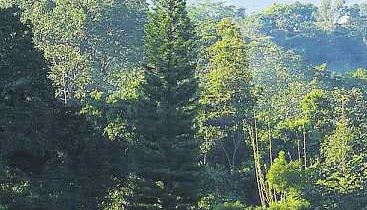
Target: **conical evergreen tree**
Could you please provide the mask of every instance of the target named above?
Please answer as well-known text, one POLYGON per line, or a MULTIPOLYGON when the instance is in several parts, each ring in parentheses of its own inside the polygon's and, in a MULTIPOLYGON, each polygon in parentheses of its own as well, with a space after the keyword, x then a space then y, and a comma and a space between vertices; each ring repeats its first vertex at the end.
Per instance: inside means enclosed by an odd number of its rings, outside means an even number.
POLYGON ((197 163, 198 146, 194 137, 193 121, 195 114, 195 99, 196 83, 194 77, 194 66, 192 56, 192 27, 186 13, 186 2, 182 0, 156 0, 149 16, 149 22, 146 26, 146 37, 145 37, 148 66, 146 73, 147 83, 145 89, 146 99, 140 106, 138 115, 137 133, 142 137, 138 144, 135 160, 138 174, 143 185, 139 189, 139 196, 135 196, 137 200, 133 209, 188 209, 196 203, 198 170, 197 163))

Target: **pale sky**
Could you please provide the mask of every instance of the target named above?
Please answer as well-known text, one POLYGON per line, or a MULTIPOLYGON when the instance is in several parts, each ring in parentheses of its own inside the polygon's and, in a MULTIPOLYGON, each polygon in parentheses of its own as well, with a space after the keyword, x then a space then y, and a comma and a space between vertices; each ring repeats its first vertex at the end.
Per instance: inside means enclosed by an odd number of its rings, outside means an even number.
MULTIPOLYGON (((295 0, 223 0, 231 4, 233 4, 238 6, 242 6, 248 9, 249 12, 257 11, 265 8, 275 3, 292 3, 297 1, 295 0)), ((358 3, 367 2, 367 0, 346 0, 347 3, 350 4, 358 3)), ((321 1, 319 0, 299 0, 300 2, 307 3, 312 3, 317 4, 321 1)), ((196 2, 199 0, 189 0, 189 2, 196 2)))

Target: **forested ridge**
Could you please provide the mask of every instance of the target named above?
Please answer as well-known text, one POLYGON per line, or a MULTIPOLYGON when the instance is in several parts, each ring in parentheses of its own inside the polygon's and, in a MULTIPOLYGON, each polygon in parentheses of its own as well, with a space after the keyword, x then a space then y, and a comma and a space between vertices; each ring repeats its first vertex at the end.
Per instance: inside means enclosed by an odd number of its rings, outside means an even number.
POLYGON ((0 210, 153 210, 157 209, 204 210, 300 210, 305 209, 362 210, 367 208, 367 4, 347 4, 342 0, 321 0, 319 6, 297 2, 292 4, 277 4, 256 13, 248 14, 245 9, 210 0, 203 0, 191 5, 181 0, 0 0, 0 210))

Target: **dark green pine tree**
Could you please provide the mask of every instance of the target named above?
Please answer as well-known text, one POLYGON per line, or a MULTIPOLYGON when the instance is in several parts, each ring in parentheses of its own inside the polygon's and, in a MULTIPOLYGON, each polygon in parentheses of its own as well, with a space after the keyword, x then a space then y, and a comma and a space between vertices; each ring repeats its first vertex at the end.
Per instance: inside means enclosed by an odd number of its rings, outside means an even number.
POLYGON ((198 167, 197 163, 198 145, 194 136, 194 127, 196 83, 194 76, 194 71, 192 37, 192 27, 187 16, 185 0, 154 0, 152 10, 148 16, 149 22, 146 26, 146 35, 145 40, 148 65, 146 73, 147 83, 145 87, 146 100, 139 107, 136 130, 141 139, 137 145, 137 150, 133 158, 136 162, 137 173, 141 184, 138 195, 134 196, 136 200, 133 209, 189 209, 196 204, 198 184, 198 167))

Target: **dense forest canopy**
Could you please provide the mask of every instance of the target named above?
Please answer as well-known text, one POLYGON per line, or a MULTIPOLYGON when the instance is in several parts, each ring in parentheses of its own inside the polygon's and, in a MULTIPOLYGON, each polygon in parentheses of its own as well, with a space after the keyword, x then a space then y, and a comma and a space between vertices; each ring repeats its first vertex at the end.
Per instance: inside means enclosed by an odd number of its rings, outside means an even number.
POLYGON ((246 9, 211 0, 204 0, 191 4, 183 0, 0 0, 0 210, 7 210, 153 210, 157 209, 172 210, 298 210, 307 209, 364 210, 367 206, 367 3, 348 4, 343 0, 320 0, 318 5, 296 2, 291 4, 277 3, 257 13, 248 13, 246 9))

